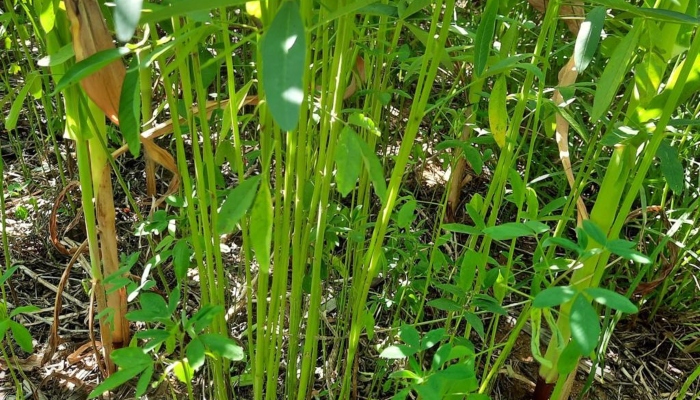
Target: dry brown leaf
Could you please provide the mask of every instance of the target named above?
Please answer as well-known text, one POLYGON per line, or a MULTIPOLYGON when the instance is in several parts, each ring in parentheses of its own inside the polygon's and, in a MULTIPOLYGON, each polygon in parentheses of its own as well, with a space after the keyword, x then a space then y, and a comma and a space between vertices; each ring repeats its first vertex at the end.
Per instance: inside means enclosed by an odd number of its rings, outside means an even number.
MULTIPOLYGON (((560 157, 567 179, 572 190, 574 189, 575 181, 572 170, 568 145, 568 141, 569 123, 560 113, 556 113, 556 133, 555 135, 560 157)), ((566 65, 560 70, 558 87, 563 87, 575 84, 578 74, 573 56, 566 65)), ((580 226, 583 220, 589 218, 586 207, 580 195, 577 199, 578 216, 577 221, 580 226)), ((554 91, 553 100, 556 106, 561 107, 565 107, 563 96, 561 94, 559 88, 554 91)))
MULTIPOLYGON (((583 1, 568 1, 561 5, 559 9, 559 17, 563 19, 570 31, 575 35, 577 35, 580 29, 581 24, 584 18, 583 1)), ((543 14, 546 10, 549 0, 528 0, 529 3, 536 9, 543 14)))
MULTIPOLYGON (((71 30, 75 55, 78 62, 83 60, 100 51, 115 48, 111 35, 107 28, 97 0, 65 0, 66 9, 71 25, 71 30)), ((114 123, 118 125, 118 115, 120 95, 126 71, 121 60, 116 60, 93 74, 83 79, 80 83, 88 96, 114 123)))

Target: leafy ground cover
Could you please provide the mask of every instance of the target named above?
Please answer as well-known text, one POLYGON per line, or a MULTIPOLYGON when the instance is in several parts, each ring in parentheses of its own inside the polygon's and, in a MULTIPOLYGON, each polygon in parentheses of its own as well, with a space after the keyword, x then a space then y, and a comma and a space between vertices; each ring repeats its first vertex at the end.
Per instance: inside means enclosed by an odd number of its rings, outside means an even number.
POLYGON ((0 398, 95 398, 386 399, 694 399, 700 391, 700 312, 697 253, 700 180, 698 4, 694 1, 623 2, 456 1, 234 1, 98 2, 89 0, 8 2, 0 12, 2 76, 2 233, 0 398))

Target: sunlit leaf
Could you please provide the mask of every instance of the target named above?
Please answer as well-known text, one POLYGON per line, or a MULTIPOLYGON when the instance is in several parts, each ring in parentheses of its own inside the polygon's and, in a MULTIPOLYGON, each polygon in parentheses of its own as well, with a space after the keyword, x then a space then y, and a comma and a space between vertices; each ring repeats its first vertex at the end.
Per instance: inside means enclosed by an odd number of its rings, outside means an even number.
POLYGON ((418 350, 406 345, 392 345, 383 350, 379 355, 380 358, 394 359, 398 359, 405 358, 414 354, 418 351, 418 350))
POLYGON ((199 338, 195 338, 186 345, 185 351, 188 361, 191 366, 195 371, 204 365, 205 359, 205 347, 203 342, 199 338))
POLYGON ((629 299, 622 295, 611 290, 603 288, 590 287, 585 289, 585 293, 592 297, 594 301, 607 307, 630 314, 637 313, 638 309, 629 299))
POLYGON ((621 84, 628 69, 628 66, 634 52, 637 51, 637 44, 641 30, 642 24, 635 24, 633 27, 622 40, 608 62, 602 74, 597 83, 591 115, 592 122, 598 121, 608 109, 621 84))
POLYGON ((488 103, 488 114, 491 131, 496 142, 501 149, 506 145, 506 137, 508 125, 508 118, 506 102, 507 94, 505 75, 500 75, 494 84, 488 103))
POLYGON ((34 348, 33 347, 32 339, 31 335, 29 331, 25 326, 21 324, 11 320, 9 323, 15 341, 20 347, 24 351, 28 353, 32 353, 34 348))
POLYGON ((488 0, 484 10, 481 14, 481 18, 478 25, 475 41, 474 62, 474 71, 476 76, 480 77, 486 68, 492 45, 495 30, 496 20, 499 4, 499 0, 488 0))
POLYGON ((128 42, 132 37, 140 20, 143 0, 115 0, 114 17, 114 23, 117 39, 122 42, 128 42))
POLYGON ((306 46, 304 25, 301 17, 298 3, 294 1, 286 1, 281 6, 263 37, 260 51, 262 55, 262 81, 269 110, 274 120, 283 130, 288 131, 295 129, 298 123, 301 103, 304 99, 303 79, 305 67, 306 46))
POLYGON ((591 353, 597 345, 601 330, 599 321, 599 317, 592 305, 588 302, 584 296, 579 295, 575 299, 571 310, 570 321, 570 327, 573 340, 577 344, 583 355, 587 355, 591 353))
POLYGON ((586 69, 595 54, 601 35, 604 24, 606 12, 605 8, 599 6, 592 9, 587 15, 585 21, 581 23, 580 29, 575 43, 574 56, 576 69, 579 74, 586 69))
POLYGON ((233 340, 219 334, 205 334, 200 336, 200 338, 204 344, 211 352, 233 361, 239 361, 245 359, 245 354, 244 349, 233 340))
POLYGON ((568 286, 554 286, 546 289, 536 295, 532 303, 533 307, 542 308, 549 308, 557 306, 567 302, 573 298, 576 293, 572 287, 568 286))

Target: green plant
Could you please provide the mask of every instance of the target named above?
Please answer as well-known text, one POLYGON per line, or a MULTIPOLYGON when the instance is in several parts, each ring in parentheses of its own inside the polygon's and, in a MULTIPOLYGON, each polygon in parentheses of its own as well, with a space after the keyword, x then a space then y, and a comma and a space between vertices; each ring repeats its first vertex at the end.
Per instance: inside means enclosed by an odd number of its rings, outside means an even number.
POLYGON ((405 369, 400 369, 392 373, 389 377, 400 382, 405 382, 406 387, 396 394, 392 399, 406 399, 412 391, 424 399, 488 399, 488 396, 473 394, 478 388, 478 380, 475 374, 475 358, 474 345, 465 339, 461 344, 444 343, 437 348, 432 357, 429 368, 424 367, 429 350, 440 344, 446 335, 446 331, 442 328, 429 331, 422 335, 412 325, 403 325, 399 330, 399 336, 405 344, 392 345, 386 348, 380 353, 379 357, 389 359, 406 359, 408 364, 405 369))

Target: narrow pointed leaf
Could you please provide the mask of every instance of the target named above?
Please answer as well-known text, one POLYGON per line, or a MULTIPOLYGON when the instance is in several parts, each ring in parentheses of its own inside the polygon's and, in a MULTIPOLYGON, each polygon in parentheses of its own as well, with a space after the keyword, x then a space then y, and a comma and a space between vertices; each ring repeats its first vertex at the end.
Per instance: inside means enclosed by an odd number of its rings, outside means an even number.
POLYGON ((605 7, 594 7, 587 15, 585 20, 581 25, 575 44, 574 55, 576 69, 579 74, 586 69, 595 54, 597 47, 599 43, 605 19, 606 11, 605 7))
POLYGON ((488 115, 490 127, 495 141, 500 148, 504 147, 506 143, 506 136, 508 125, 508 121, 507 106, 506 102, 507 96, 506 80, 504 75, 500 75, 496 80, 491 93, 488 104, 488 115))
POLYGON ((132 155, 138 157, 140 149, 140 116, 141 102, 139 80, 138 58, 133 56, 130 67, 127 71, 121 91, 119 107, 119 118, 121 131, 132 155))
POLYGON ((480 77, 486 68, 492 45, 493 37, 494 37, 496 20, 499 4, 499 0, 488 0, 485 9, 481 15, 481 19, 478 25, 475 41, 474 68, 476 76, 480 77))
POLYGON ((131 51, 125 47, 103 50, 73 65, 66 73, 56 86, 50 96, 55 96, 67 87, 77 83, 83 79, 95 73, 104 67, 130 53, 131 51))
POLYGON ((251 211, 250 224, 250 233, 251 245, 259 262, 261 271, 265 271, 269 273, 270 263, 270 248, 272 235, 273 213, 271 193, 267 183, 263 182, 256 197, 251 211))
POLYGON ((591 115, 592 122, 598 121, 609 107, 621 84, 632 56, 637 49, 637 44, 642 24, 635 24, 632 29, 622 40, 608 62, 600 78, 597 83, 591 115))

